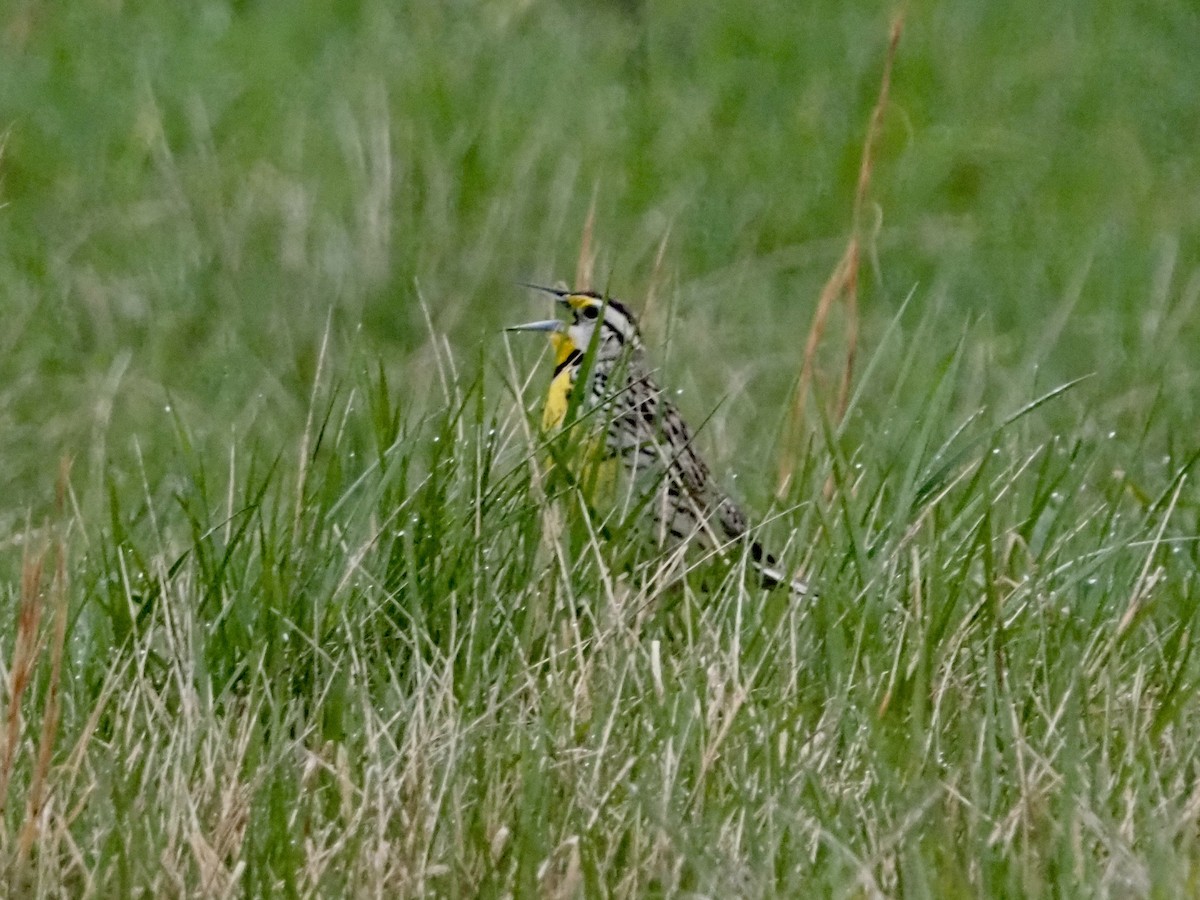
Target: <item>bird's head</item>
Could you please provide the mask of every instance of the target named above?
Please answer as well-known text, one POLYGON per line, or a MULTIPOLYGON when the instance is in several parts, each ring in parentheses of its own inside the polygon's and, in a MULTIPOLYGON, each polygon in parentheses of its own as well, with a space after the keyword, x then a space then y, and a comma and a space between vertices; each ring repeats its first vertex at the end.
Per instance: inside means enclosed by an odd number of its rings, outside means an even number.
POLYGON ((560 363, 576 350, 584 351, 597 339, 602 352, 607 349, 611 352, 626 346, 638 346, 641 342, 636 323, 631 313, 622 303, 593 291, 569 291, 532 285, 528 286, 553 295, 567 315, 567 320, 551 319, 511 326, 507 330, 540 331, 548 332, 556 355, 556 363, 560 363), (598 338, 593 337, 598 328, 600 332, 598 338))

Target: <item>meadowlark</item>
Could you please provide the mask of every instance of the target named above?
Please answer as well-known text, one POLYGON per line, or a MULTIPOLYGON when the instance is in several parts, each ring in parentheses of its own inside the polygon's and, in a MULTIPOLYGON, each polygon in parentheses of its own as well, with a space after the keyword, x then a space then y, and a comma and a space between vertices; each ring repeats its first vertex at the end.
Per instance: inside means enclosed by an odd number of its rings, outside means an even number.
POLYGON ((648 522, 659 547, 696 547, 721 554, 744 547, 765 588, 786 584, 797 597, 810 592, 805 581, 787 578, 776 566, 776 559, 749 535, 749 524, 742 510, 717 483, 695 447, 691 431, 672 402, 655 381, 634 316, 623 303, 593 291, 570 291, 527 285, 555 296, 570 320, 551 319, 510 326, 508 330, 547 332, 553 347, 555 367, 543 413, 543 427, 549 432, 563 427, 570 416, 590 434, 594 460, 602 462, 588 475, 593 491, 597 480, 612 488, 611 469, 623 472, 623 509, 636 511, 648 522), (578 397, 574 391, 582 376, 586 385, 578 397), (595 476, 596 471, 606 469, 611 474, 595 476))

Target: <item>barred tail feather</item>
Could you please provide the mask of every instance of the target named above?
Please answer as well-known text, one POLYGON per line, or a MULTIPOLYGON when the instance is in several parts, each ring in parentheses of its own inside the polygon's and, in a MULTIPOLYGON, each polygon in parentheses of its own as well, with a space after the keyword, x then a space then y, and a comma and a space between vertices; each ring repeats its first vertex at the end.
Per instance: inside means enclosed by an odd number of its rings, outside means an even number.
POLYGON ((759 542, 755 541, 751 545, 750 550, 751 560, 759 576, 763 587, 769 590, 786 584, 794 597, 799 598, 806 597, 812 593, 808 583, 798 578, 790 578, 777 567, 777 562, 774 556, 767 552, 759 542))

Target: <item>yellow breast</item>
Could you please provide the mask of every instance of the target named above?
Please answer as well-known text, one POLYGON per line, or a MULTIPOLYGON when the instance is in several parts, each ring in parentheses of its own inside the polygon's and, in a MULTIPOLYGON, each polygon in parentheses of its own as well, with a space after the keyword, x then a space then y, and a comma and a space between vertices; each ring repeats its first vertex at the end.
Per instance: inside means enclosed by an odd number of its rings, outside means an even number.
MULTIPOLYGON (((615 494, 618 462, 606 452, 604 435, 585 432, 578 433, 579 440, 570 440, 563 449, 569 449, 570 468, 574 482, 592 502, 615 494)), ((555 357, 555 373, 546 396, 542 419, 542 429, 549 434, 562 426, 567 415, 575 379, 579 369, 578 354, 575 345, 566 334, 552 333, 550 337, 555 357)))
POLYGON ((575 349, 573 343, 565 334, 552 333, 550 337, 555 353, 555 375, 550 385, 543 412, 542 426, 545 431, 550 431, 559 427, 565 418, 570 398, 574 372, 574 367, 564 365, 575 349))

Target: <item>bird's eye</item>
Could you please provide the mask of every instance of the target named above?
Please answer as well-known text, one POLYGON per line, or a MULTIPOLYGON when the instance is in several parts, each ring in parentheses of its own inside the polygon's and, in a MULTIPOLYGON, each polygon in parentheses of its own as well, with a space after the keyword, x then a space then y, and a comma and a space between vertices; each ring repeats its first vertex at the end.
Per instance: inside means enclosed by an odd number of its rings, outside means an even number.
POLYGON ((588 306, 583 308, 581 314, 587 319, 592 320, 596 319, 599 313, 598 309, 593 306, 588 306))

